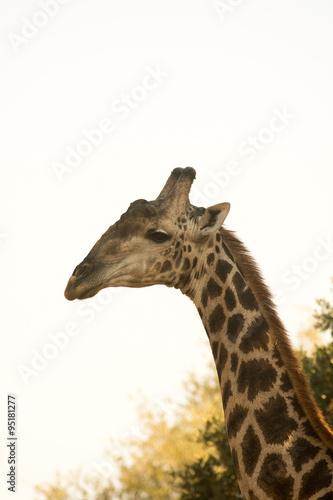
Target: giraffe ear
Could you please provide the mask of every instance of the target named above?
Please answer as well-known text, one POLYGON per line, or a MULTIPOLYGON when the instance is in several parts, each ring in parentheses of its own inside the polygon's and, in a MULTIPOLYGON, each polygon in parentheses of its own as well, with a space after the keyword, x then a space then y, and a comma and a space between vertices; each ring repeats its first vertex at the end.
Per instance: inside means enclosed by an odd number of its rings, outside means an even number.
POLYGON ((230 203, 222 203, 209 207, 208 207, 203 215, 199 220, 199 228, 200 234, 210 234, 216 232, 220 228, 228 214, 230 209, 230 203))

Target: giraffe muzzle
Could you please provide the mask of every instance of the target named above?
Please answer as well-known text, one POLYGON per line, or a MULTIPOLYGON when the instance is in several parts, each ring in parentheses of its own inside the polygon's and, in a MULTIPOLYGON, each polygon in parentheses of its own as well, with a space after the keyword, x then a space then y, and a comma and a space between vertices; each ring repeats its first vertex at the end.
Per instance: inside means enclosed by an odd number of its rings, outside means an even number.
POLYGON ((77 299, 81 300, 93 297, 104 287, 102 286, 91 286, 84 284, 78 284, 75 276, 71 276, 66 287, 64 294, 66 299, 70 301, 77 299))
POLYGON ((76 278, 73 276, 71 276, 67 284, 64 294, 66 299, 70 301, 71 301, 77 298, 76 293, 76 286, 75 288, 76 278))
POLYGON ((74 269, 73 273, 68 282, 64 294, 66 299, 71 301, 77 299, 82 299, 89 298, 95 295, 99 291, 101 287, 92 282, 92 277, 94 274, 94 266, 84 261, 74 269))

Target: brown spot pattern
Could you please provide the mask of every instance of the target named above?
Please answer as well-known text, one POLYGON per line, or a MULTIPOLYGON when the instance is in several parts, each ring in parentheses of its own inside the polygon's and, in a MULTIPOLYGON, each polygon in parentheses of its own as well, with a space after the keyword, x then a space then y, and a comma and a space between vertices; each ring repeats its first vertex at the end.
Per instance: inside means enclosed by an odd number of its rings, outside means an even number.
POLYGON ((228 352, 223 344, 221 343, 218 357, 216 361, 216 366, 218 374, 219 381, 221 384, 221 379, 222 373, 227 361, 228 357, 228 352))
POLYGON ((232 458, 233 462, 236 473, 237 476, 240 477, 239 465, 237 453, 235 449, 233 449, 231 450, 232 458))
POLYGON ((255 415, 258 423, 264 435, 265 439, 268 444, 283 444, 288 439, 291 432, 297 429, 297 424, 295 420, 289 417, 287 405, 282 396, 278 394, 276 397, 272 397, 264 404, 262 409, 255 410, 255 415))
POLYGON ((333 500, 333 492, 328 492, 330 493, 327 493, 323 496, 319 497, 318 500, 333 500))
POLYGON ((240 405, 237 404, 230 414, 227 424, 227 427, 229 438, 236 436, 236 435, 240 429, 248 413, 248 409, 245 408, 240 405))
POLYGON ((204 308, 206 308, 208 300, 208 294, 206 289, 205 287, 202 291, 201 296, 201 301, 204 308))
POLYGON ((168 271, 172 269, 172 265, 170 260, 165 260, 163 264, 160 272, 162 273, 168 271))
POLYGON ((219 331, 222 327, 224 323, 226 318, 221 305, 219 303, 214 309, 209 318, 209 328, 211 333, 215 333, 219 331))
POLYGON ((252 402, 260 392, 268 392, 273 386, 277 377, 277 373, 275 369, 268 360, 260 359, 261 360, 254 359, 247 361, 243 361, 240 366, 237 382, 238 389, 240 393, 244 393, 247 389, 248 399, 252 402))
POLYGON ((186 270, 190 269, 190 260, 188 258, 184 258, 182 269, 182 271, 188 271, 186 270))
POLYGON ((261 316, 254 320, 249 326, 240 343, 240 349, 245 353, 253 352, 256 348, 257 350, 262 349, 268 352, 269 337, 268 330, 269 332, 269 327, 267 322, 263 316, 261 316))
POLYGON ((225 292, 225 294, 224 298, 226 306, 229 311, 232 311, 236 306, 236 300, 235 295, 232 290, 228 287, 225 292))
POLYGON ((307 436, 312 437, 318 440, 319 440, 319 438, 317 434, 314 430, 312 426, 308 420, 307 421, 303 423, 304 430, 307 436))
POLYGON ((301 500, 306 500, 331 484, 332 480, 332 474, 329 469, 326 460, 322 459, 314 465, 313 469, 309 472, 304 474, 302 480, 301 484, 301 488, 299 498, 301 500))
POLYGON ((245 469, 246 474, 251 477, 257 464, 262 449, 261 446, 260 441, 253 428, 251 424, 245 433, 243 441, 241 447, 242 447, 243 461, 245 469))
POLYGON ((213 356, 216 361, 218 351, 219 343, 218 341, 213 341, 211 345, 213 356))
POLYGON ((274 348, 273 353, 273 357, 275 360, 278 367, 283 367, 284 363, 283 362, 279 351, 277 345, 275 345, 274 348))
POLYGON ((288 392, 293 389, 293 387, 288 373, 286 372, 281 375, 281 383, 280 387, 281 391, 286 392, 288 392))
POLYGON ((243 328, 244 324, 244 318, 242 314, 237 313, 237 314, 232 315, 228 320, 227 329, 227 336, 231 342, 236 343, 238 337, 243 328))
POLYGON ((236 353, 232 353, 231 358, 231 371, 234 373, 236 373, 238 365, 238 355, 236 353))
POLYGON ((297 398, 296 395, 294 396, 289 398, 291 402, 291 404, 293 408, 296 412, 300 418, 306 417, 304 411, 297 398))
POLYGON ((214 261, 215 255, 214 253, 210 253, 207 257, 207 264, 209 265, 214 261))
POLYGON ((180 265, 182 260, 182 256, 180 255, 175 262, 175 267, 178 268, 179 268, 180 265))
POLYGON ((228 262, 225 260, 221 260, 219 259, 216 266, 216 273, 223 283, 225 283, 226 280, 228 275, 232 269, 232 265, 228 262))
POLYGON ((310 460, 314 458, 320 450, 320 448, 314 445, 307 440, 303 438, 298 438, 292 445, 288 450, 291 456, 296 472, 301 472, 302 466, 310 460))
POLYGON ((233 278, 233 283, 236 289, 237 294, 240 302, 243 307, 248 310, 254 311, 259 309, 258 303, 252 291, 246 284, 245 280, 239 272, 236 272, 233 278))
POLYGON ((228 257, 233 263, 234 261, 234 260, 233 256, 224 242, 223 241, 222 246, 224 251, 228 257))
POLYGON ((286 464, 281 455, 277 453, 269 453, 265 459, 261 468, 258 480, 259 485, 266 494, 268 499, 277 500, 292 500, 293 496, 294 480, 288 473, 286 464))
POLYGON ((249 490, 249 500, 260 500, 259 497, 256 496, 252 490, 249 490))
POLYGON ((213 278, 210 278, 208 282, 206 290, 210 299, 213 299, 219 296, 222 292, 222 288, 216 282, 213 278))
POLYGON ((222 392, 222 400, 224 411, 226 410, 229 399, 232 395, 231 382, 232 381, 228 380, 225 385, 222 392))

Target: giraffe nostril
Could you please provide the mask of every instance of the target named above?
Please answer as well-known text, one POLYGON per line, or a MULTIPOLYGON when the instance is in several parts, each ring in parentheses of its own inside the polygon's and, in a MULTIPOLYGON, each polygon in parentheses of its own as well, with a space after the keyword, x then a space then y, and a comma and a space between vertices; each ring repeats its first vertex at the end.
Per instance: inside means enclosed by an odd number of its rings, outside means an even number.
POLYGON ((85 263, 86 264, 80 264, 77 266, 76 267, 73 272, 73 276, 78 279, 78 278, 83 277, 86 272, 86 271, 89 266, 89 265, 85 263))
POLYGON ((72 276, 75 276, 79 267, 79 265, 77 265, 74 270, 72 274, 72 276))

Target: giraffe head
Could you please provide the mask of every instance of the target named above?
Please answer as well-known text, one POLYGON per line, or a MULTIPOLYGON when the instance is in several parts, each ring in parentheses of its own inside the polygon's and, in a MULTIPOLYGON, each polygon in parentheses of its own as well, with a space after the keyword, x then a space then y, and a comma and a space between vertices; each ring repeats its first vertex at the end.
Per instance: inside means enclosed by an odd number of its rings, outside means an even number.
POLYGON ((64 296, 69 300, 90 298, 104 288, 120 286, 129 287, 142 287, 158 284, 163 284, 182 289, 189 280, 194 267, 198 266, 201 245, 206 245, 212 235, 218 231, 227 215, 231 206, 226 202, 205 209, 192 206, 189 201, 189 192, 195 176, 195 170, 189 167, 184 169, 178 168, 173 170, 162 191, 154 201, 135 200, 117 222, 108 229, 97 242, 86 257, 75 269, 68 282, 64 296))

